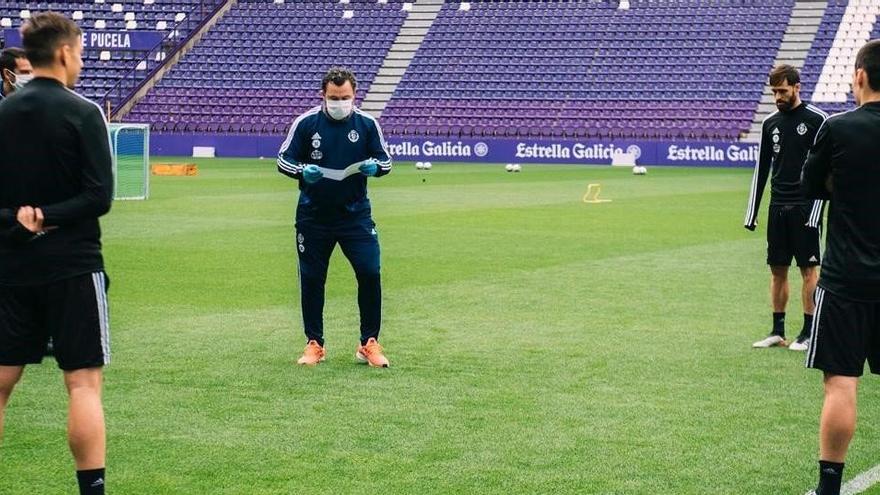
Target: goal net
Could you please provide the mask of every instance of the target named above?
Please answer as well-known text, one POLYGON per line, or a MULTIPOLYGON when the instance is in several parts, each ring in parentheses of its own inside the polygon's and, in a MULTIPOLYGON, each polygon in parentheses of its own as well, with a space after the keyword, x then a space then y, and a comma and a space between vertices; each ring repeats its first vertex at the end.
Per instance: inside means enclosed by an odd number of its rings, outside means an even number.
POLYGON ((112 149, 114 180, 114 200, 144 200, 148 198, 149 194, 149 125, 145 124, 111 123, 109 126, 112 149))

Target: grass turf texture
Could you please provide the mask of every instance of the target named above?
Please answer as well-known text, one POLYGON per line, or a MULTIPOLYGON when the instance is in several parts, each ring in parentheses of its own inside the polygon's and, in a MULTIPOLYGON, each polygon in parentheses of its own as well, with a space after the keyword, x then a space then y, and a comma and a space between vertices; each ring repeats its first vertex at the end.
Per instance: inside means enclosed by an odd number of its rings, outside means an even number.
MULTIPOLYGON (((314 369, 294 366, 302 347, 292 216, 297 195, 295 182, 276 173, 271 160, 197 160, 199 177, 153 177, 149 202, 118 202, 103 223, 111 296, 113 363, 106 373, 110 493, 135 494, 423 493, 474 494, 803 493, 815 483, 818 416, 822 394, 820 373, 803 369, 803 354, 782 349, 752 350, 749 345, 769 331, 763 207, 759 232, 749 234, 741 225, 751 174, 749 170, 651 168, 648 177, 633 177, 627 168, 526 166, 523 174, 504 173, 503 166, 437 165, 431 172, 417 172, 410 163, 399 163, 394 173, 369 184, 383 252, 384 317, 383 340, 393 368, 379 371, 353 362, 358 333, 354 275, 338 249, 331 264, 325 312, 328 361, 314 369), (600 182, 609 204, 588 205, 580 201, 590 182, 600 182)), ((72 466, 64 440, 65 402, 59 371, 49 362, 28 369, 9 406, 0 461, 0 494, 73 493, 72 466)), ((868 378, 860 390, 860 422, 847 469, 847 479, 880 461, 878 380, 868 378)), ((794 337, 801 323, 800 282, 794 278, 787 333, 794 337)))

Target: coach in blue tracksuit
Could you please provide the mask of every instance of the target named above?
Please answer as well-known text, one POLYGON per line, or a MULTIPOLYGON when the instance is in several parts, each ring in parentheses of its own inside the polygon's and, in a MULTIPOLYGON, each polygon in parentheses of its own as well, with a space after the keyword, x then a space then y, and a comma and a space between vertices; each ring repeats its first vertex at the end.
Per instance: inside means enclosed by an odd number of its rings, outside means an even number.
POLYGON ((331 68, 322 80, 323 104, 304 113, 295 120, 280 150, 277 163, 279 172, 299 181, 300 194, 296 214, 296 240, 298 253, 302 311, 307 344, 298 364, 315 365, 324 360, 323 315, 325 281, 332 251, 337 243, 354 268, 358 283, 358 302, 360 310, 361 340, 356 352, 356 359, 376 367, 387 367, 389 363, 378 343, 381 319, 380 250, 367 192, 367 177, 381 177, 391 171, 391 161, 383 135, 376 119, 354 107, 356 80, 352 72, 343 68, 331 68))

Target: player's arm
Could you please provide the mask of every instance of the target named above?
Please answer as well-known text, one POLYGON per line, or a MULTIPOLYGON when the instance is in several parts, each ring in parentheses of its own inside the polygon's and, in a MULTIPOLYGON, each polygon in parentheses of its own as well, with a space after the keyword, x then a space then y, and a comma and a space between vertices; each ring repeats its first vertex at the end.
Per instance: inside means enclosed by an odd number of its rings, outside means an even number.
POLYGON ((815 199, 812 204, 810 215, 806 224, 807 227, 817 228, 821 225, 824 212, 825 201, 821 199, 815 199))
POLYGON ((301 179, 303 170, 307 164, 303 163, 301 159, 301 155, 304 148, 302 144, 304 128, 300 125, 303 119, 301 116, 295 120, 290 129, 286 138, 279 151, 277 162, 277 170, 281 173, 289 177, 296 179, 301 179))
POLYGON ((18 222, 16 211, 10 208, 0 209, 0 241, 5 241, 15 243, 25 242, 34 235, 27 230, 25 226, 18 222))
POLYGON ((374 177, 380 177, 391 172, 392 168, 392 160, 383 133, 377 120, 373 120, 375 127, 369 141, 369 156, 376 161, 377 169, 374 177))
POLYGON ((818 131, 813 145, 808 155, 802 171, 801 184, 801 191, 806 198, 813 199, 831 199, 831 179, 832 136, 830 127, 826 120, 818 131))
POLYGON ((81 173, 80 178, 81 192, 75 196, 57 203, 39 206, 44 216, 44 224, 48 226, 60 226, 86 219, 99 217, 110 211, 113 195, 113 177, 109 133, 101 111, 96 106, 85 116, 78 127, 81 162, 81 173))
POLYGON ((5 241, 15 244, 24 243, 37 238, 46 233, 46 231, 43 227, 43 215, 41 210, 30 207, 23 207, 16 210, 6 208, 0 210, 0 241, 5 241))
POLYGON ((772 140, 767 137, 766 126, 766 121, 762 128, 761 138, 759 146, 759 156, 754 170, 748 203, 743 226, 749 230, 755 230, 757 223, 757 216, 761 200, 770 171, 772 156, 772 140))

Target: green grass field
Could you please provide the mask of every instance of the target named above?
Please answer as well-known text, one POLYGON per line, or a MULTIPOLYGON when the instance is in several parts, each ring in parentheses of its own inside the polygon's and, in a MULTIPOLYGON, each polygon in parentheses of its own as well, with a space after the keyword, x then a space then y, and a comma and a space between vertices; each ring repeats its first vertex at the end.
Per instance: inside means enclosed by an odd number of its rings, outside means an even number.
MULTIPOLYGON (((379 371, 354 363, 358 331, 354 276, 338 249, 331 266, 325 312, 328 361, 313 369, 294 365, 304 343, 301 331, 292 218, 297 196, 296 183, 278 174, 271 160, 202 160, 199 177, 153 177, 148 202, 117 202, 103 225, 111 299, 113 363, 106 371, 105 403, 108 421, 108 492, 116 494, 802 494, 815 484, 818 418, 822 394, 820 373, 803 369, 804 355, 783 349, 753 350, 749 345, 769 331, 764 204, 758 233, 741 228, 751 170, 651 168, 646 178, 608 167, 526 166, 522 174, 506 174, 501 166, 435 164, 431 172, 417 172, 410 163, 399 163, 391 176, 371 181, 371 194, 383 252, 384 316, 383 340, 393 368, 379 371), (602 183, 606 204, 585 204, 580 200, 590 182, 602 183)), ((60 375, 53 362, 29 368, 9 406, 0 458, 0 494, 69 494, 75 490, 65 435, 65 399, 60 375)), ((880 381, 868 378, 860 393, 860 422, 847 467, 848 479, 880 462, 880 381)), ((793 336, 801 325, 801 303, 795 295, 789 308, 788 333, 793 336)))

